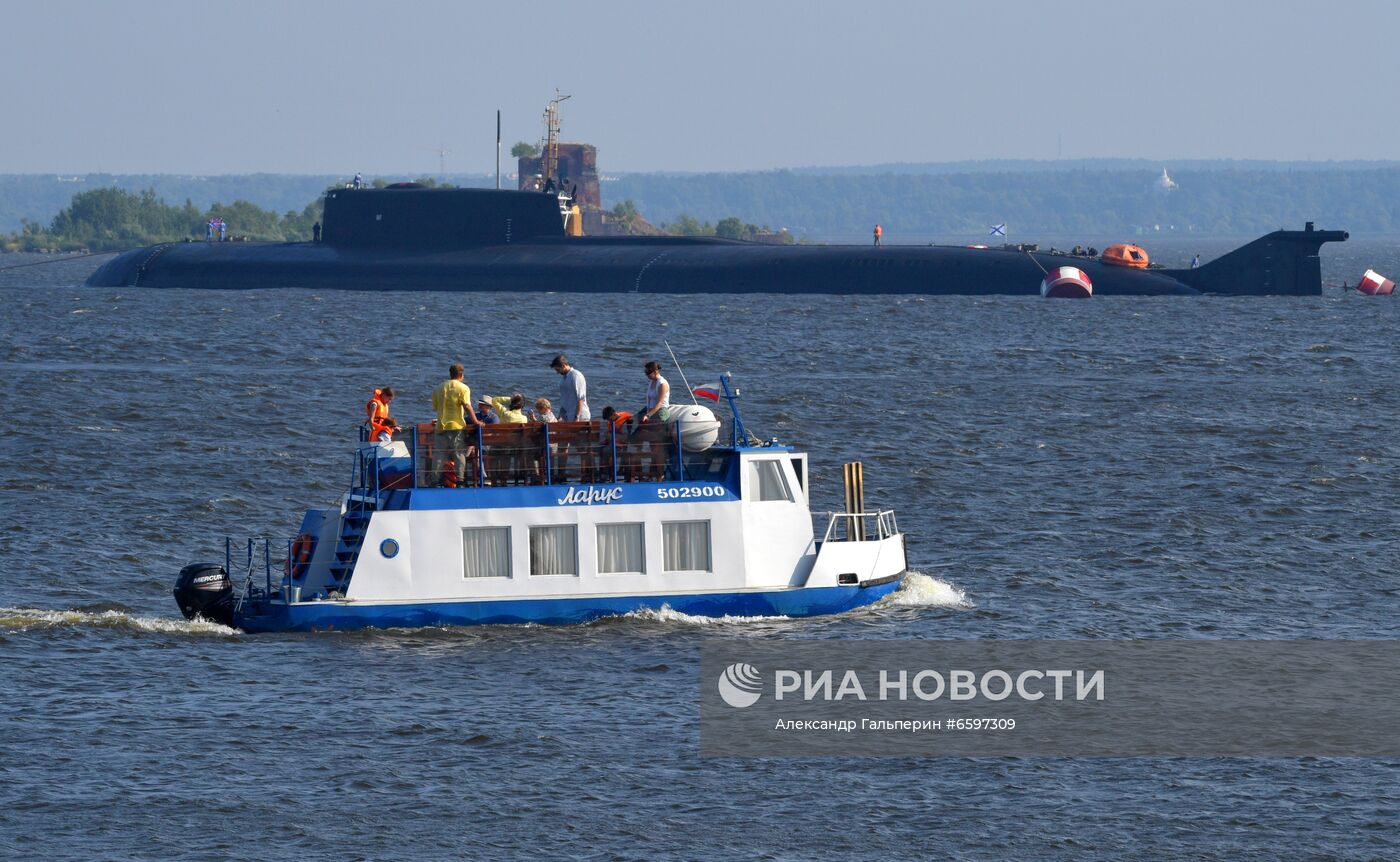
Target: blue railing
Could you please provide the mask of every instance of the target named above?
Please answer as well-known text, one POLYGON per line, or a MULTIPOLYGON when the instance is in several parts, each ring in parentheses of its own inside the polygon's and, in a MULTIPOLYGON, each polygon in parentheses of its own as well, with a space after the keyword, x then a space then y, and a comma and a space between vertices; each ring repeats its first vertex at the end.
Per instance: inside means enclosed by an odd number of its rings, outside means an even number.
MULTIPOLYGON (((481 487, 532 485, 559 485, 593 482, 677 481, 689 478, 692 470, 675 423, 623 427, 604 421, 555 423, 489 424, 458 432, 439 432, 432 423, 418 424, 402 440, 409 451, 396 457, 387 449, 365 450, 365 469, 378 472, 376 476, 356 474, 356 487, 372 489, 376 493, 404 488, 481 487)), ((692 458, 709 460, 714 454, 696 454, 692 458)))
POLYGON ((279 590, 290 582, 293 539, 285 539, 265 537, 250 537, 240 541, 238 549, 242 564, 236 570, 234 563, 236 546, 233 538, 225 536, 225 569, 233 583, 243 580, 243 589, 238 598, 238 607, 250 602, 257 604, 265 602, 274 595, 272 571, 275 563, 270 549, 276 544, 280 550, 285 542, 285 556, 280 558, 288 569, 277 580, 279 590), (258 553, 259 549, 264 583, 260 591, 255 581, 258 553))

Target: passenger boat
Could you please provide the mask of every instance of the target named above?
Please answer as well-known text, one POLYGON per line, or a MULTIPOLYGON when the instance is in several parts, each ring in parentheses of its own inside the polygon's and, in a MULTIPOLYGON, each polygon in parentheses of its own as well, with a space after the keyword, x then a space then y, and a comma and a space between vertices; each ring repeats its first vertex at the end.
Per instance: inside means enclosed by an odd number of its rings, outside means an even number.
POLYGON ((821 514, 818 533, 808 501, 808 457, 788 446, 752 439, 743 424, 728 375, 720 388, 732 414, 726 423, 701 404, 675 409, 667 421, 631 429, 607 421, 484 425, 466 454, 449 453, 431 423, 417 425, 401 440, 386 444, 361 440, 355 451, 351 485, 335 508, 307 510, 296 539, 225 539, 224 563, 196 563, 182 569, 173 592, 186 617, 203 616, 251 633, 506 623, 567 624, 654 608, 704 616, 804 616, 842 612, 875 601, 898 587, 906 570, 905 540, 892 510, 865 511, 860 463, 845 465, 846 511, 821 514))

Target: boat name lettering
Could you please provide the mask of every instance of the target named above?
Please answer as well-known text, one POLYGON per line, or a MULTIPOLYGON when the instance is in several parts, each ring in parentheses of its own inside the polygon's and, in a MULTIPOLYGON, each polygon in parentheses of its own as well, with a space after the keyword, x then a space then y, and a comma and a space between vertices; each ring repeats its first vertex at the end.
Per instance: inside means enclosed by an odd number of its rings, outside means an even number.
POLYGON ((657 492, 659 499, 680 499, 725 497, 725 490, 723 486, 715 485, 709 485, 698 487, 681 487, 659 488, 657 492))
POLYGON ((558 505, 575 505, 579 504, 590 505, 596 503, 609 504, 620 500, 623 494, 623 489, 619 487, 605 488, 587 486, 585 487, 570 487, 564 497, 558 499, 558 505))

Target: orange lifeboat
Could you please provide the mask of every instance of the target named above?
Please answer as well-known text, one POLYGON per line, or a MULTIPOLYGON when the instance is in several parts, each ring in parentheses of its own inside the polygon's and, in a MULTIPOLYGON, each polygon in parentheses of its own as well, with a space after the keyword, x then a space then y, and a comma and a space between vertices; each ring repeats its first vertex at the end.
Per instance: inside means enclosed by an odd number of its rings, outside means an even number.
POLYGON ((1133 268, 1147 268, 1149 263, 1149 257, 1146 251, 1140 247, 1130 244, 1115 244, 1104 250, 1101 260, 1108 264, 1133 268))

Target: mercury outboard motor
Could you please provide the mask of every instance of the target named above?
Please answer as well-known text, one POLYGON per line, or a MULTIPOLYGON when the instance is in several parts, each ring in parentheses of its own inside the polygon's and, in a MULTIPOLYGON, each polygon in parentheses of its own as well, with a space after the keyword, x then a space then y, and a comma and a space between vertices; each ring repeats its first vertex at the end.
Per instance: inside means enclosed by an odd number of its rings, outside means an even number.
POLYGON ((180 571, 173 593, 182 614, 188 619, 192 619, 197 615, 205 619, 231 626, 234 606, 233 585, 223 566, 215 563, 196 563, 185 567, 180 571))

